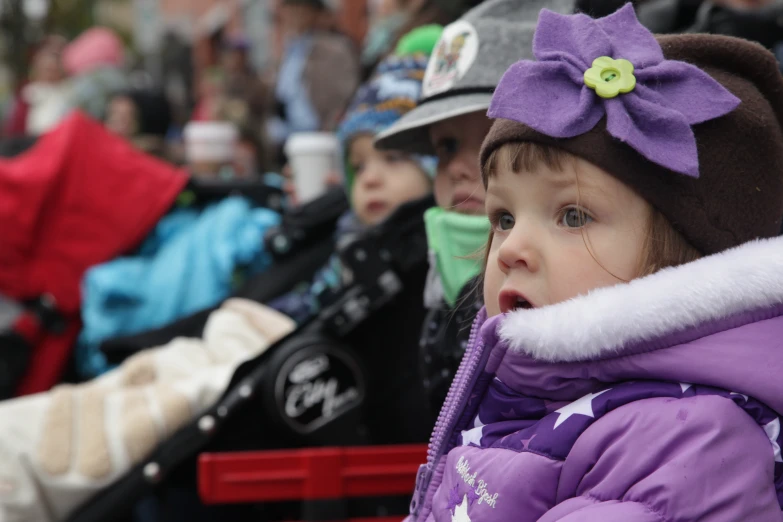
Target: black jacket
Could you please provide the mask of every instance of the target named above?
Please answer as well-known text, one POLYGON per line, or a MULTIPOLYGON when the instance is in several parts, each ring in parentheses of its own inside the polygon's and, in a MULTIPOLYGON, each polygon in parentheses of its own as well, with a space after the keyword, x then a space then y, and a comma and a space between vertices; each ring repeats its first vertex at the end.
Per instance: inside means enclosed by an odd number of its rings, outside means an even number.
POLYGON ((481 281, 477 278, 467 283, 462 290, 454 308, 450 308, 444 302, 442 308, 430 310, 424 323, 420 343, 420 372, 433 412, 439 412, 468 343, 471 327, 476 315, 483 305, 483 294, 481 281))

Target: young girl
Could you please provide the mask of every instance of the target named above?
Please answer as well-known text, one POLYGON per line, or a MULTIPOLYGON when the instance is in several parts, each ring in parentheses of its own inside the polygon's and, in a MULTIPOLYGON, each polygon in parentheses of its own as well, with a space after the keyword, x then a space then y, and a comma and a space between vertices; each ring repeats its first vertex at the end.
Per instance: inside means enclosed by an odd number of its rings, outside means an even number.
POLYGON ((485 189, 482 182, 478 159, 482 143, 492 123, 486 115, 494 90, 506 69, 520 58, 520 53, 530 56, 532 38, 539 11, 544 7, 564 13, 573 12, 574 0, 486 0, 445 28, 426 70, 419 105, 377 136, 376 147, 438 155, 438 164, 434 184, 434 196, 438 206, 425 213, 431 267, 423 298, 428 311, 420 342, 420 371, 434 414, 439 411, 468 342, 470 326, 483 305, 480 286, 481 261, 474 255, 484 247, 489 227, 484 208, 485 189))
POLYGON ((509 68, 494 94, 489 116, 496 119, 480 153, 492 230, 486 258, 484 294, 486 306, 474 326, 470 344, 435 428, 427 463, 420 469, 411 509, 413 521, 591 521, 782 521, 783 467, 780 415, 783 410, 780 345, 783 328, 783 240, 776 238, 783 209, 783 83, 773 57, 761 47, 739 39, 706 35, 654 37, 638 23, 629 5, 604 20, 542 12, 534 42, 535 61, 522 61, 509 68))

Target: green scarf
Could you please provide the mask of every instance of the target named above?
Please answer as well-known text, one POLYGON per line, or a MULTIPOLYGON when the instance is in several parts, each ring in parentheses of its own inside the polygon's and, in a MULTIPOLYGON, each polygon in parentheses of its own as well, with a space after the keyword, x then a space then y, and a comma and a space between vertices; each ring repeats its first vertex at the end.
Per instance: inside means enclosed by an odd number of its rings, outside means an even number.
POLYGON ((464 286, 481 272, 482 266, 481 253, 486 244, 490 229, 489 219, 485 216, 472 216, 444 210, 438 206, 428 210, 424 216, 429 248, 435 254, 437 270, 442 283, 445 301, 450 307, 454 306, 458 297, 464 286))

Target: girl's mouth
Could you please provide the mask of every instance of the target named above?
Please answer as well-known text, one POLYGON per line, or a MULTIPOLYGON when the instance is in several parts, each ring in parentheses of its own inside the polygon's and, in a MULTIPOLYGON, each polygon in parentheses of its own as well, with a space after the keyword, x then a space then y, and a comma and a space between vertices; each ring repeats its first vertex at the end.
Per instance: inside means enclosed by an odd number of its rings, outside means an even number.
POLYGON ((374 201, 370 201, 366 206, 368 212, 372 214, 376 214, 384 211, 387 207, 386 203, 376 200, 374 201))
POLYGON ((512 311, 523 309, 531 309, 535 307, 525 296, 515 291, 507 290, 501 292, 498 299, 499 308, 501 313, 506 313, 512 311))

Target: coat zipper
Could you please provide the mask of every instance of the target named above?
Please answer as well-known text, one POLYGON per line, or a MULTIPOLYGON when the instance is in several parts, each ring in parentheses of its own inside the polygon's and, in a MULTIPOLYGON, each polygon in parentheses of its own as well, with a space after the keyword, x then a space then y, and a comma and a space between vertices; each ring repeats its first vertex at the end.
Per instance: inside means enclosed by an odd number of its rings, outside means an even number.
POLYGON ((479 322, 477 319, 472 327, 468 343, 468 348, 460 363, 436 422, 429 444, 427 455, 427 463, 421 466, 417 475, 416 486, 411 504, 410 512, 415 521, 424 502, 437 461, 444 452, 444 447, 448 436, 453 429, 461 409, 460 405, 473 380, 472 378, 480 365, 483 353, 483 343, 476 343, 479 329, 479 322))

